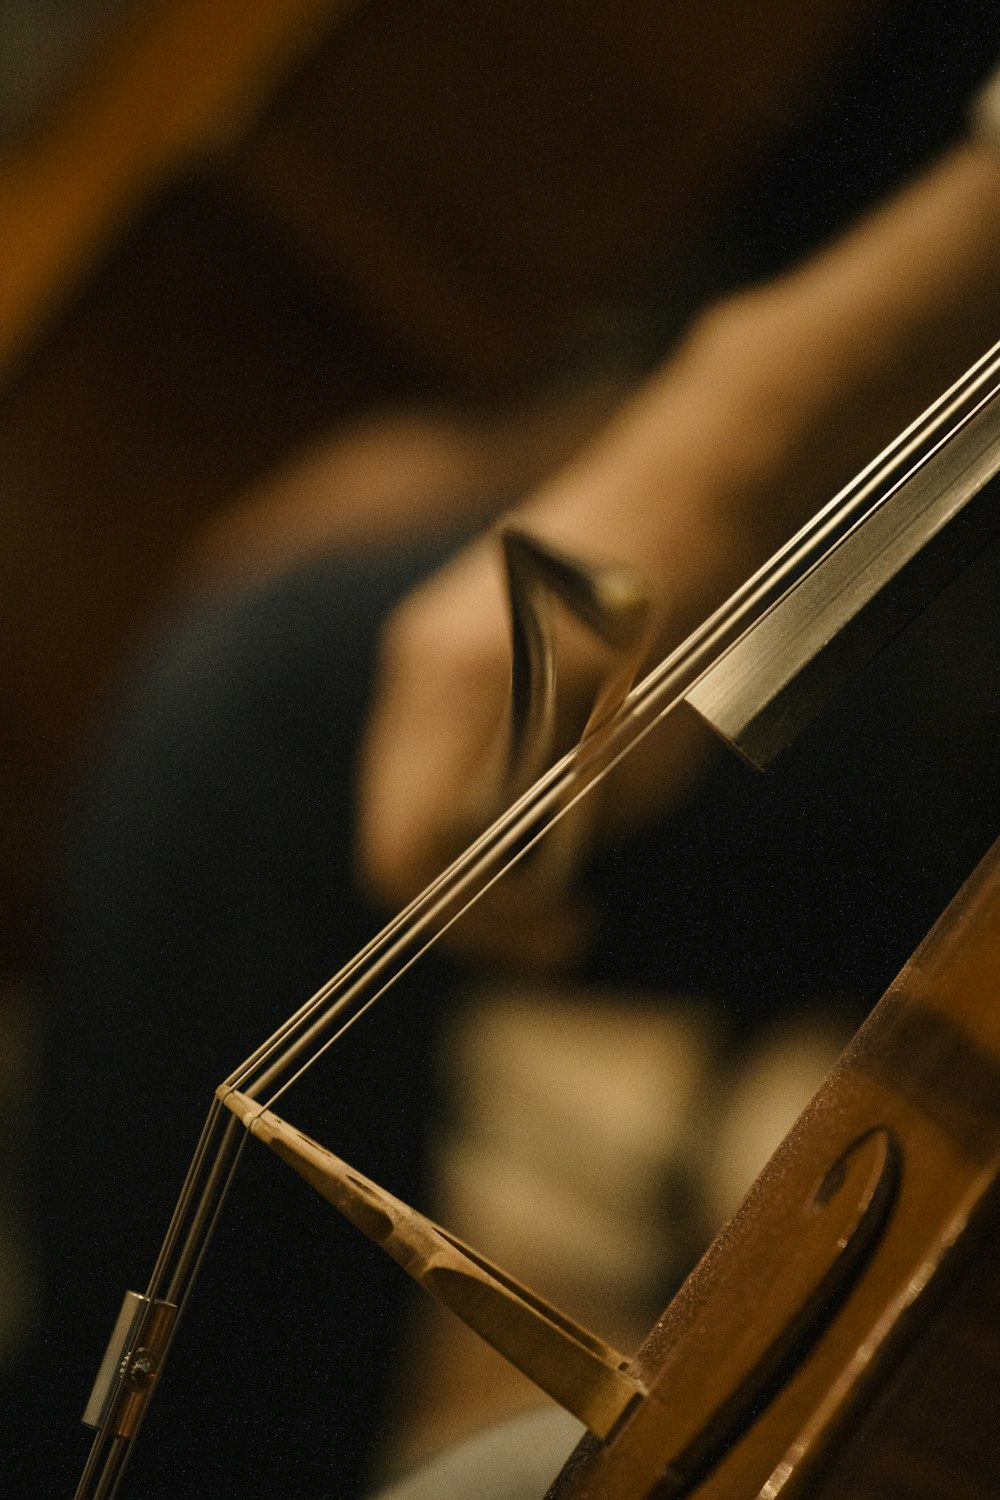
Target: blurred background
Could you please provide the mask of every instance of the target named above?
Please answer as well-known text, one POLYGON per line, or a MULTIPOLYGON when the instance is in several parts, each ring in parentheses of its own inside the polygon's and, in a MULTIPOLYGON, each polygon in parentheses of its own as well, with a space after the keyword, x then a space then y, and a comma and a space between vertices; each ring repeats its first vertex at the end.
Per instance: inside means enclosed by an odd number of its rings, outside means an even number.
POLYGON ((0 938, 6 971, 25 963, 41 849, 69 765, 127 651, 176 584, 200 538, 210 538, 219 567, 240 568, 240 553, 308 547, 347 533, 455 524, 455 510, 502 503, 574 443, 712 292, 773 269, 825 235, 960 128, 963 103, 987 67, 993 41, 970 30, 971 6, 727 0, 675 5, 487 4, 261 0, 241 10, 210 0, 5 1, 0 14, 0 515, 3 719, 0 938), (418 402, 463 415, 464 439, 439 429, 433 454, 414 436, 371 501, 328 484, 321 504, 312 470, 282 488, 268 516, 250 514, 246 495, 364 415, 418 402), (422 465, 430 473, 413 503, 399 476, 422 465), (885 121, 873 150, 872 117, 885 121))
MULTIPOLYGON (((109 711, 123 670, 157 622, 194 594, 220 593, 323 549, 408 542, 476 524, 515 499, 590 433, 713 295, 776 270, 819 242, 961 131, 963 105, 996 58, 997 36, 975 25, 980 7, 907 0, 622 0, 465 0, 4 0, 0 7, 0 799, 0 954, 11 1265, 18 1259, 15 1199, 23 1172, 15 1127, 31 1087, 32 981, 46 933, 45 873, 67 800, 109 711)), ((510 1206, 532 1201, 516 1173, 517 1131, 460 1122, 487 1098, 534 1091, 538 1049, 517 1040, 548 1014, 553 1048, 576 1047, 552 1113, 573 1142, 617 1023, 603 996, 585 998, 569 1024, 562 994, 544 1004, 511 995, 485 1002, 477 1035, 460 1032, 455 1135, 441 1150, 447 1190, 468 1225, 492 1217, 523 1246, 536 1232, 534 1206, 515 1233, 510 1206), (489 1180, 482 1152, 508 1164, 477 1208, 470 1184, 489 1180)), ((637 1102, 622 1143, 661 1185, 682 1155, 685 1109, 711 1072, 711 1024, 682 1001, 637 1020, 626 1092, 637 1102)), ((614 1202, 619 1171, 608 1173, 605 1276, 632 1279, 636 1309, 664 1275, 640 1234, 644 1204, 614 1202)), ((778 1069, 794 1111, 835 1045, 835 1038, 778 1069)), ((558 1285, 551 1239, 516 1267, 558 1285)), ((783 1128, 772 1122, 748 1156, 747 1173, 783 1128)), ((577 1209, 567 1188, 563 1201, 568 1246, 577 1209)), ((586 1312, 591 1291, 578 1281, 569 1295, 586 1312)), ((11 1302, 8 1339, 18 1338, 18 1304, 11 1302)), ((719 1190, 717 1214, 732 1203, 733 1184, 719 1190)), ((537 1212, 559 1197, 546 1185, 537 1212)))

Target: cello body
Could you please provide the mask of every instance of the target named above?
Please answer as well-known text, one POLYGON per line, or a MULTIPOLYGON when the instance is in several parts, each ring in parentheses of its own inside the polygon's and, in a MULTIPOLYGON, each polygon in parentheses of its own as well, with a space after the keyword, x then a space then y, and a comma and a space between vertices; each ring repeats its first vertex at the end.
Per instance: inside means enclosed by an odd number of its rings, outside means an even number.
POLYGON ((1000 853, 995 845, 889 989, 719 1237, 645 1340, 632 1367, 650 1392, 603 1445, 586 1437, 550 1493, 550 1500, 660 1500, 680 1495, 716 1500, 809 1496, 808 1500, 985 1497, 1000 1491, 1000 1276, 995 1251, 1000 1213, 1000 853))
MULTIPOLYGON (((107 447, 124 476, 122 487, 122 505, 125 514, 131 514, 132 498, 137 487, 137 471, 135 465, 127 461, 118 461, 123 431, 135 430, 146 451, 145 467, 162 473, 164 486, 173 483, 176 469, 181 474, 176 488, 189 498, 194 509, 198 509, 206 495, 213 490, 212 480, 216 473, 216 466, 203 464, 200 445, 196 442, 189 442, 186 451, 191 472, 197 476, 197 483, 185 482, 184 465, 155 464, 156 446, 139 424, 132 424, 117 418, 107 422, 107 447)), ((274 155, 260 154, 245 149, 240 154, 237 174, 238 190, 235 195, 242 204, 245 197, 258 207, 269 204, 266 188, 277 180, 283 187, 285 179, 274 167, 274 155)), ((895 1184, 895 1144, 887 1139, 882 1141, 888 1166, 881 1158, 870 1167, 875 1179, 874 1201, 876 1206, 864 1219, 864 1223, 859 1231, 861 1238, 852 1242, 858 1252, 866 1246, 868 1237, 882 1221, 879 1216, 892 1196, 890 1190, 895 1184)), ((284 232, 279 236, 283 246, 292 245, 291 257, 308 268, 306 278, 310 287, 324 278, 316 273, 327 269, 327 255, 317 250, 311 221, 288 233, 287 244, 284 232)), ((306 433, 331 418, 327 405, 329 391, 321 398, 317 396, 315 408, 308 402, 289 401, 289 405, 297 407, 298 417, 303 419, 303 428, 306 433)), ((168 260, 186 292, 196 285, 200 293, 206 293, 210 302, 214 295, 215 280, 206 280, 203 287, 200 276, 187 274, 183 265, 178 264, 173 257, 153 256, 154 261, 168 260)), ((44 360, 37 359, 33 366, 27 367, 22 384, 15 394, 21 401, 29 401, 44 369, 44 360)), ((176 531, 178 524, 178 508, 168 503, 161 505, 154 503, 147 507, 147 516, 151 516, 158 526, 161 519, 166 523, 165 530, 176 531)), ((275 427, 274 441, 276 450, 289 438, 287 412, 271 407, 271 420, 275 427)), ((255 448, 243 467, 237 463, 239 484, 244 483, 249 475, 269 460, 270 451, 264 456, 255 448)), ((158 420, 164 428, 170 427, 170 439, 174 439, 177 427, 186 425, 175 421, 170 406, 158 401, 157 406, 158 420)), ((75 364, 67 376, 66 385, 74 391, 84 389, 88 398, 96 403, 99 397, 88 383, 79 381, 75 364)), ((230 441, 221 444, 213 441, 213 455, 224 454, 218 460, 218 467, 224 467, 230 463, 238 445, 230 441)), ((15 430, 31 434, 32 428, 24 419, 24 407, 15 404, 9 419, 15 430)), ((187 400, 201 411, 197 388, 182 377, 169 385, 187 391, 187 400)), ((64 460, 63 468, 71 475, 68 485, 75 490, 79 483, 75 463, 64 460)), ((311 367, 304 371, 302 384, 312 390, 312 357, 307 357, 300 363, 311 367)), ((227 474, 217 476, 219 492, 228 494, 230 486, 237 483, 227 474)), ((868 1156, 852 1158, 852 1171, 865 1172, 869 1166, 868 1156)), ((93 448, 93 422, 84 422, 82 429, 87 447, 93 448)), ((373 299, 381 305, 389 299, 386 287, 379 285, 374 291, 373 299)), ((470 341, 473 351, 499 347, 495 342, 488 343, 477 338, 470 341)), ((103 474, 97 474, 93 481, 94 488, 105 498, 107 490, 103 474)), ((146 472, 140 468, 138 472, 138 487, 146 496, 149 492, 146 472)), ((249 330, 240 316, 232 320, 242 339, 249 330)), ((362 244, 357 254, 358 263, 367 264, 370 259, 365 252, 366 246, 362 244)), ((460 333, 466 326, 465 303, 461 303, 461 315, 457 320, 460 333)), ((32 487, 23 483, 15 487, 18 493, 25 493, 31 500, 33 492, 32 487)), ((267 338, 249 341, 263 345, 273 352, 275 340, 267 338)), ((60 498, 67 483, 61 472, 55 489, 60 498)), ((287 391, 290 387, 288 379, 280 372, 276 384, 287 391)), ((132 580, 138 575, 135 567, 118 568, 116 560, 116 571, 126 572, 132 580)), ((431 363, 440 362, 439 348, 435 342, 431 350, 431 363)), ((339 271, 345 282, 353 286, 353 280, 348 267, 339 271)), ((327 384, 329 365, 325 360, 317 360, 323 369, 323 383, 327 384)), ((836 1285, 829 1295, 844 1295, 843 1285, 834 1277, 836 1285)), ((227 387, 231 382, 217 380, 209 367, 208 372, 215 386, 227 387)), ((783 1371, 790 1355, 782 1354, 778 1357, 779 1373, 783 1371)), ((191 321, 196 327, 196 344, 200 348, 201 327, 193 316, 191 321)), ((408 296, 397 299, 408 309, 413 306, 413 299, 408 296)), ((852 1251, 846 1268, 853 1275, 856 1269, 852 1251)), ((100 345, 100 339, 82 337, 79 342, 100 345)), ((303 202, 312 203, 316 199, 307 190, 302 196, 303 202)), ((294 350, 289 360, 298 370, 300 361, 294 350)), ((107 528, 125 536, 129 528, 107 528)), ((271 406, 266 393, 261 399, 261 406, 271 406)), ((234 356, 231 363, 237 368, 240 364, 240 356, 234 356)), ((306 172, 304 179, 307 188, 313 179, 306 172)), ((487 379, 480 371, 475 371, 477 381, 487 379)), ((815 1323, 806 1318, 807 1329, 814 1330, 815 1323)), ((57 403, 63 411, 71 410, 67 403, 57 403)), ((142 336, 145 340, 146 322, 143 318, 142 336)), ((458 260, 464 265, 466 258, 463 251, 458 260)), ((208 257, 213 263, 213 270, 217 269, 214 255, 208 257)), ((270 223, 270 212, 260 215, 270 223)), ((152 543, 147 551, 151 554, 157 550, 152 543)), ((260 433, 255 429, 253 436, 255 444, 260 433)), ((755 1399, 764 1400, 763 1394, 758 1391, 755 1399)), ((253 421, 239 424, 249 427, 254 425, 253 421)), ((406 331, 412 342, 413 329, 406 331)), ((25 505, 25 511, 30 515, 31 506, 25 505)), ((839 1194, 832 1201, 843 1202, 839 1194)), ((156 278, 159 285, 159 268, 157 264, 156 278)), ((507 376, 507 367, 504 363, 502 373, 507 376)), ((106 590, 107 599, 112 597, 112 591, 106 590)), ((225 274, 220 273, 219 280, 226 280, 225 274)), ((180 524, 186 523, 186 510, 180 524)), ((158 493, 154 489, 153 498, 155 503, 158 493)), ((32 639, 36 638, 31 632, 25 632, 32 639)), ((101 609, 107 601, 102 596, 101 609)), ((260 386, 262 391, 266 382, 261 381, 260 386)), ((829 1284, 823 1280, 824 1290, 829 1284)), ((222 216, 228 221, 228 212, 222 216)), ((229 360, 223 362, 229 368, 229 360)), ((777 1380, 777 1374, 769 1379, 777 1380)), ((187 243, 183 234, 180 239, 187 243)))

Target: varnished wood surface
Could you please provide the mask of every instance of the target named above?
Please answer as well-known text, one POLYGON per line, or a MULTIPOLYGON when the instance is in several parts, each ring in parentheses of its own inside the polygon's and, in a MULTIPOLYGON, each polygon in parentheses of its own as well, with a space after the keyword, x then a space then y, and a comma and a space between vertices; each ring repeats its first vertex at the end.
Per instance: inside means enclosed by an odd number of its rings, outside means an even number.
POLYGON ((258 1141, 262 1142, 355 1226, 381 1246, 424 1290, 441 1302, 592 1431, 604 1435, 614 1427, 626 1407, 639 1398, 640 1388, 624 1372, 626 1361, 619 1352, 467 1244, 360 1173, 280 1117, 237 1090, 221 1086, 216 1096, 258 1141))
POLYGON ((995 1440, 1000 1399, 995 1248, 1000 1216, 1000 850, 997 844, 903 971, 727 1226, 636 1356, 635 1371, 651 1389, 651 1398, 604 1446, 587 1440, 551 1493, 552 1500, 660 1500, 683 1494, 706 1500, 746 1500, 765 1495, 827 1500, 842 1494, 930 1500, 996 1493, 1000 1487, 1000 1449, 995 1440), (852 1289, 830 1305, 820 1329, 792 1353, 751 1411, 730 1396, 714 1404, 718 1367, 729 1360, 741 1326, 761 1316, 772 1278, 801 1276, 815 1250, 803 1233, 816 1187, 843 1151, 875 1130, 889 1133, 898 1152, 899 1178, 890 1212, 852 1289), (692 1419, 725 1435, 712 1452, 690 1443, 692 1419))
POLYGON ((996 1252, 1000 1214, 995 1184, 946 1283, 927 1299, 934 1304, 877 1385, 859 1405, 849 1438, 831 1438, 806 1489, 811 1500, 884 1500, 889 1497, 911 1500, 985 1500, 997 1493, 1000 1464, 997 1453, 1000 1424, 1000 1272, 996 1252))

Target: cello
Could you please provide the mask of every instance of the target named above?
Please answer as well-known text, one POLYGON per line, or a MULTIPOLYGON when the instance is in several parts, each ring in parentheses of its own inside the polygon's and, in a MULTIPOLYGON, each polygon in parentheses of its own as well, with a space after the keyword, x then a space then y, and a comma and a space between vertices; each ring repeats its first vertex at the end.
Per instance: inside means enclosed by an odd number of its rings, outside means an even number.
MULTIPOLYGON (((129 1294, 87 1412, 98 1432, 78 1496, 113 1494, 230 1180, 250 1136, 257 1136, 584 1419, 593 1433, 553 1493, 559 1496, 796 1493, 819 1483, 883 1484, 906 1453, 855 1479, 871 1427, 893 1429, 909 1406, 899 1382, 963 1347, 983 1299, 995 1298, 995 1280, 969 1282, 995 1218, 996 1035, 982 1000, 996 981, 996 858, 991 859, 921 949, 736 1216, 632 1361, 625 1360, 454 1237, 423 1219, 287 1124, 271 1107, 504 866, 524 860, 550 823, 560 821, 618 758, 669 711, 695 711, 752 760, 766 763, 866 660, 996 536, 996 476, 1000 463, 1000 358, 994 349, 692 636, 634 688, 598 704, 589 732, 420 897, 221 1084, 153 1277, 144 1295, 129 1294), (855 1441, 842 1441, 846 1419, 870 1402, 874 1376, 885 1382, 855 1441), (751 1295, 757 1316, 737 1321, 751 1295)), ((635 609, 619 578, 527 545, 528 566, 609 636, 635 609)), ((996 1469, 988 1440, 950 1483, 979 1494, 996 1469)), ((544 656, 525 649, 529 709, 540 677, 542 708, 521 716, 529 726, 546 720, 544 656)), ((997 1368, 989 1334, 974 1350, 980 1391, 997 1368)))

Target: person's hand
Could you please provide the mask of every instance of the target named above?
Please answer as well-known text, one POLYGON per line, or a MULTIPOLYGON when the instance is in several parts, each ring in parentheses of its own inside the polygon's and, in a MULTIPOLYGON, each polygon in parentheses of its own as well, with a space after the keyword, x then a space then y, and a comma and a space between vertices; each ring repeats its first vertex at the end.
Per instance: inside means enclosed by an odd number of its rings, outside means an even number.
MULTIPOLYGON (((678 641, 982 350, 985 323, 999 315, 1000 156, 973 143, 957 149, 904 192, 802 267, 764 288, 729 299, 701 318, 679 351, 595 443, 518 508, 511 519, 573 555, 631 563, 661 593, 660 651, 678 641)), ((379 683, 360 766, 358 867, 369 888, 388 904, 408 899, 469 840, 468 811, 504 722, 509 676, 507 628, 496 546, 480 540, 405 600, 386 624, 379 683)), ((601 813, 610 821, 642 817, 680 795, 702 747, 693 745, 691 719, 677 718, 645 740, 616 773, 601 813)), ((470 940, 532 961, 560 959, 579 941, 581 920, 559 904, 539 911, 522 883, 468 929, 470 940)), ((594 653, 574 638, 559 663, 563 703, 586 700, 594 686, 594 653)))
MULTIPOLYGON (((741 304, 718 312, 698 329, 668 367, 631 403, 602 438, 509 517, 525 529, 584 559, 627 562, 647 578, 660 602, 656 654, 679 639, 734 587, 769 548, 777 531, 771 479, 787 448, 783 411, 764 400, 762 383, 744 379, 736 356, 752 311, 741 304), (750 503, 771 490, 769 507, 750 503)), ((371 887, 388 904, 406 899, 433 877, 478 830, 474 821, 490 801, 485 781, 497 761, 505 724, 510 675, 509 629, 497 541, 488 535, 463 551, 404 601, 386 624, 377 696, 362 760, 360 814, 362 870, 371 887)), ((511 945, 526 962, 556 961, 577 947, 583 926, 580 914, 560 903, 538 905, 539 892, 529 878, 501 886, 479 920, 462 929, 470 943, 511 945)), ((705 747, 693 725, 679 722, 635 751, 602 798, 602 821, 632 820, 680 795, 705 747)), ((576 732, 585 720, 604 665, 602 654, 580 631, 571 631, 559 642, 559 707, 576 732)))

